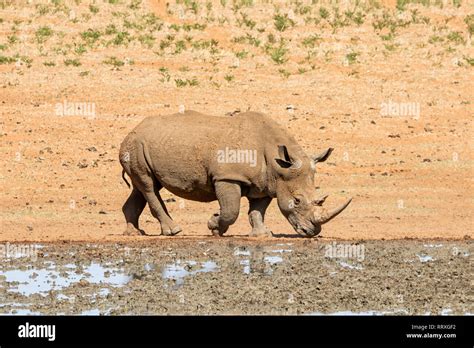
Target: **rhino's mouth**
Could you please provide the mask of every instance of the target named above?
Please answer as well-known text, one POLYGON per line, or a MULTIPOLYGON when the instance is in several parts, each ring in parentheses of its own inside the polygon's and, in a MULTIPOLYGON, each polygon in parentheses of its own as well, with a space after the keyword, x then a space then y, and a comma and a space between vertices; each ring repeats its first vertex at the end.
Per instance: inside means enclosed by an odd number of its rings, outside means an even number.
POLYGON ((309 227, 303 226, 297 226, 295 229, 298 234, 305 237, 313 237, 318 235, 321 231, 321 227, 320 225, 316 225, 316 226, 309 227))

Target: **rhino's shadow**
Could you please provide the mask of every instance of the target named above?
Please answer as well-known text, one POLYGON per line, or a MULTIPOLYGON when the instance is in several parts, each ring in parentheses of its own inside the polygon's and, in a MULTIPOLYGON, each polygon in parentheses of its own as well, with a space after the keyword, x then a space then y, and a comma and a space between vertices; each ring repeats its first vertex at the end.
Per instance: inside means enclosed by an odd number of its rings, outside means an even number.
POLYGON ((290 238, 295 239, 293 238, 302 239, 306 239, 309 237, 304 237, 300 235, 296 234, 277 233, 276 233, 272 233, 272 237, 277 238, 290 238))

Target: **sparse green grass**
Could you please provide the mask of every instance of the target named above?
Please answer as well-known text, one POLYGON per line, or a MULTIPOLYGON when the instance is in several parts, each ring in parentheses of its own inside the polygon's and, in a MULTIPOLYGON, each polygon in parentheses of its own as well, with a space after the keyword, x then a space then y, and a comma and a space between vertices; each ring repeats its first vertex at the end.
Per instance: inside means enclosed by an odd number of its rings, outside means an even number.
POLYGON ((288 59, 286 55, 288 53, 288 49, 285 47, 283 43, 280 43, 280 45, 276 47, 270 46, 269 45, 266 49, 269 54, 271 58, 276 64, 280 65, 285 63, 288 59))
POLYGON ((318 42, 322 40, 321 37, 316 34, 315 34, 303 39, 302 43, 304 47, 310 48, 314 48, 318 42))
POLYGON ((440 36, 436 35, 432 35, 429 39, 428 42, 431 44, 439 43, 444 41, 444 38, 440 36))
POLYGON ((49 67, 57 66, 56 65, 56 63, 52 61, 47 61, 43 62, 43 65, 49 67))
MULTIPOLYGON (((105 35, 112 35, 117 33, 118 31, 115 25, 114 24, 111 24, 107 25, 107 26, 105 30, 105 35)), ((100 34, 99 35, 100 37, 100 34)))
POLYGON ((133 10, 137 10, 141 7, 142 1, 140 0, 132 0, 128 7, 133 10))
POLYGON ((86 42, 89 47, 92 47, 98 40, 101 36, 102 35, 100 31, 91 29, 88 29, 88 30, 81 33, 80 34, 81 38, 86 42))
POLYGON ((465 44, 465 41, 463 37, 462 38, 462 33, 457 31, 453 31, 447 35, 447 39, 452 42, 458 45, 461 44, 465 44))
POLYGON ((241 17, 242 18, 238 18, 237 21, 238 25, 241 27, 244 25, 252 30, 256 25, 257 24, 256 21, 250 19, 246 13, 240 13, 241 17))
POLYGON ((16 61, 16 59, 12 57, 8 57, 6 56, 0 55, 0 64, 8 64, 15 63, 16 61))
POLYGON ((86 52, 87 52, 87 50, 85 46, 83 45, 85 44, 80 44, 75 47, 74 52, 79 55, 81 55, 86 52))
POLYGON ((36 31, 35 36, 38 43, 43 43, 47 41, 53 34, 53 30, 48 26, 45 26, 41 27, 36 31))
POLYGON ((187 86, 198 86, 199 84, 196 78, 190 79, 192 80, 186 79, 181 79, 177 78, 179 79, 175 79, 175 83, 178 88, 186 87, 187 86))
POLYGON ((396 44, 384 44, 385 49, 388 51, 392 52, 396 50, 397 46, 396 44))
POLYGON ((233 5, 232 10, 235 12, 239 11, 241 8, 246 7, 252 7, 254 3, 253 4, 253 0, 233 0, 233 5))
POLYGON ((187 32, 191 32, 189 31, 194 30, 202 31, 206 29, 207 25, 205 24, 196 23, 192 24, 186 24, 186 23, 182 25, 183 30, 187 32))
POLYGON ((67 66, 72 66, 77 67, 82 65, 80 61, 76 58, 77 59, 66 59, 64 60, 64 64, 67 66))
POLYGON ((178 32, 182 30, 189 32, 193 30, 196 30, 201 31, 205 30, 207 26, 206 24, 195 23, 193 24, 185 23, 181 26, 177 24, 171 24, 169 27, 169 28, 178 32))
POLYGON ((228 74, 224 76, 224 78, 228 83, 229 81, 229 83, 233 81, 235 77, 236 76, 228 74))
POLYGON ((373 27, 376 32, 380 32, 385 28, 389 29, 390 33, 394 35, 396 32, 397 28, 401 27, 405 27, 412 23, 412 20, 404 20, 396 18, 393 13, 387 11, 383 11, 382 16, 378 15, 375 15, 372 24, 373 27))
POLYGON ((213 54, 217 53, 218 49, 217 50, 218 42, 218 41, 214 39, 208 40, 200 39, 202 40, 197 40, 193 42, 192 42, 191 46, 196 50, 209 50, 211 54, 213 54))
POLYGON ((116 33, 114 38, 108 42, 107 41, 107 46, 111 44, 117 46, 125 45, 126 46, 132 41, 132 37, 128 31, 120 31, 116 33))
POLYGON ((11 45, 13 45, 17 43, 18 41, 19 43, 19 38, 15 35, 9 35, 7 38, 8 43, 11 45))
POLYGON ((283 77, 287 79, 291 74, 290 73, 290 72, 284 69, 279 69, 278 71, 283 77))
POLYGON ((253 46, 258 47, 260 46, 261 42, 261 40, 247 33, 246 36, 244 36, 234 37, 232 40, 233 43, 246 43, 253 46))
POLYGON ((464 22, 466 23, 468 30, 470 36, 471 34, 471 37, 474 33, 474 14, 470 14, 472 15, 469 15, 464 18, 464 22))
POLYGON ((392 41, 394 38, 394 34, 395 33, 391 32, 385 35, 380 35, 380 38, 384 41, 392 41))
POLYGON ((164 67, 160 67, 159 70, 162 77, 160 80, 160 82, 166 82, 170 81, 171 75, 170 77, 169 70, 169 69, 164 67))
POLYGON ((90 4, 89 7, 90 12, 96 14, 99 12, 99 7, 92 4, 90 4))
POLYGON ((273 18, 275 27, 278 31, 282 32, 295 25, 295 22, 291 19, 289 18, 287 14, 282 15, 280 14, 276 14, 273 18))
MULTIPOLYGON (((350 18, 351 18, 353 22, 359 26, 363 24, 365 20, 365 14, 361 11, 357 11, 357 12, 353 14, 350 18)), ((347 16, 347 13, 346 14, 347 16)))
POLYGON ((467 57, 463 57, 470 66, 474 66, 474 58, 467 57))
POLYGON ((326 8, 322 7, 320 7, 319 10, 319 14, 322 19, 328 19, 330 14, 328 10, 326 8))
POLYGON ((299 67, 298 69, 298 73, 300 74, 304 74, 305 73, 308 71, 307 69, 303 67, 299 67))
POLYGON ((175 43, 175 49, 174 54, 178 54, 187 49, 186 44, 187 43, 183 40, 180 40, 175 43))
POLYGON ((352 64, 357 63, 357 58, 359 55, 360 54, 356 52, 352 52, 348 54, 347 53, 346 58, 349 64, 352 64))
POLYGON ((43 16, 49 13, 50 11, 50 7, 48 5, 44 4, 37 4, 36 7, 37 13, 38 11, 39 16, 43 16))
POLYGON ((110 56, 112 57, 109 57, 105 60, 103 62, 104 64, 111 65, 115 67, 121 67, 125 65, 125 62, 121 60, 120 60, 114 56, 110 56))
POLYGON ((249 52, 248 52, 244 50, 236 52, 235 53, 236 57, 240 59, 245 59, 248 55, 249 52))
POLYGON ((149 34, 146 34, 138 36, 138 39, 141 44, 149 48, 149 49, 153 48, 155 42, 155 38, 153 35, 149 34))

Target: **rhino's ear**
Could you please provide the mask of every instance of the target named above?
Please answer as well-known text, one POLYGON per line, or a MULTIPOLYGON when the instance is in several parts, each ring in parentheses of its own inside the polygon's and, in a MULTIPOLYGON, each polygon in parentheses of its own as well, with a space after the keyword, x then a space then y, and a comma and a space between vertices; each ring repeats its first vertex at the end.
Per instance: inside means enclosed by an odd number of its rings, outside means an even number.
POLYGON ((317 155, 312 156, 311 158, 312 162, 312 166, 315 166, 318 162, 322 162, 326 161, 334 149, 332 148, 328 148, 328 149, 317 155))
POLYGON ((281 158, 275 158, 275 160, 280 167, 286 169, 291 167, 293 169, 297 169, 301 168, 302 163, 301 160, 297 159, 296 160, 290 157, 286 146, 284 145, 279 145, 278 147, 279 157, 281 158))
POLYGON ((291 159, 289 155, 287 147, 284 145, 278 145, 278 151, 280 159, 282 159, 286 161, 291 163, 291 159))
POLYGON ((292 163, 286 161, 278 158, 275 158, 275 160, 279 166, 286 169, 291 167, 292 165, 292 163))
POLYGON ((278 152, 279 158, 275 158, 275 160, 279 166, 286 169, 286 168, 290 168, 292 166, 292 162, 290 157, 288 153, 287 147, 284 145, 278 145, 278 152))

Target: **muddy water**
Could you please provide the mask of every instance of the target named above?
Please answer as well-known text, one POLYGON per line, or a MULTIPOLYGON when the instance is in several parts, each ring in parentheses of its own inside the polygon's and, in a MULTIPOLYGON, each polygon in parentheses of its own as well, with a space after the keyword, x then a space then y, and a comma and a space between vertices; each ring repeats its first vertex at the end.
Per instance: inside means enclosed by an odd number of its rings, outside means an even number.
POLYGON ((131 244, 44 244, 39 251, 37 258, 13 257, 0 262, 0 314, 68 314, 89 315, 152 314, 314 314, 351 315, 418 314, 474 314, 472 287, 472 241, 381 241, 359 242, 357 246, 342 242, 326 242, 295 239, 289 242, 270 241, 258 242, 242 239, 224 238, 199 240, 173 240, 167 239, 131 244))

